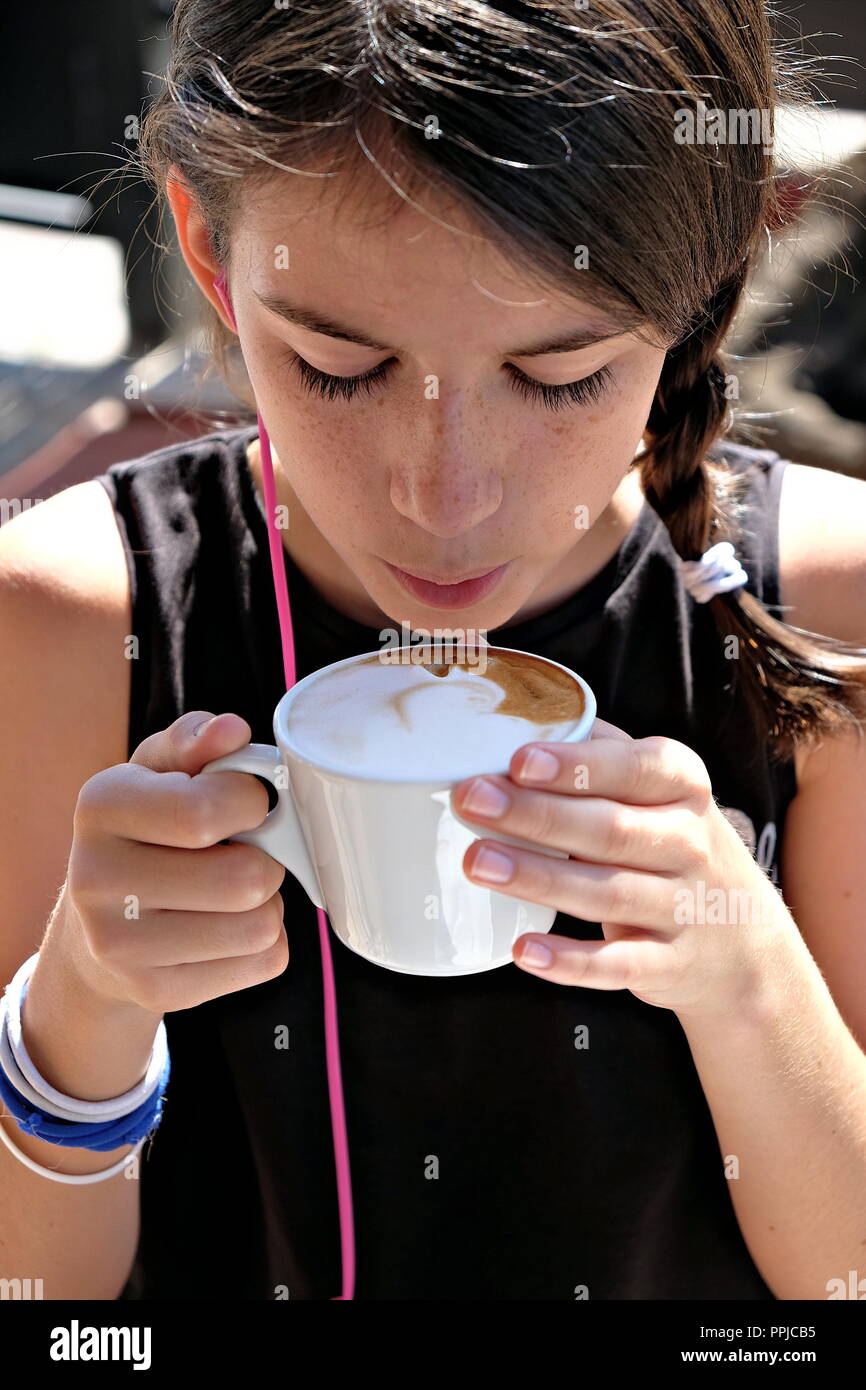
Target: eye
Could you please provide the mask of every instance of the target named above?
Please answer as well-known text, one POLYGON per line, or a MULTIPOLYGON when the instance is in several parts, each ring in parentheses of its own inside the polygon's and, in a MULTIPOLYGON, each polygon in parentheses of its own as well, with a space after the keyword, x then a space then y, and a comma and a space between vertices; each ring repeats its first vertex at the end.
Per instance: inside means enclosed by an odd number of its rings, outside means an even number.
POLYGON ((540 400, 549 408, 556 410, 568 405, 585 403, 598 400, 609 386, 613 378, 613 373, 607 365, 591 375, 579 380, 559 385, 552 385, 529 378, 511 364, 506 364, 515 390, 520 391, 527 399, 540 400))
POLYGON ((329 374, 316 369, 294 352, 290 363, 299 376, 304 386, 310 393, 331 400, 341 397, 348 400, 361 391, 371 392, 374 386, 386 378, 394 359, 389 359, 367 372, 359 375, 344 377, 329 374))
MULTIPOLYGON (((586 378, 560 385, 550 385, 528 377, 512 364, 505 364, 511 378, 513 387, 528 399, 541 402, 548 408, 556 410, 572 404, 582 404, 598 400, 609 386, 613 378, 612 370, 606 366, 586 378)), ((370 395, 376 386, 387 379, 395 359, 387 359, 366 373, 345 377, 325 373, 314 367, 296 353, 292 352, 290 362, 308 393, 330 400, 341 399, 349 400, 362 391, 370 395)))

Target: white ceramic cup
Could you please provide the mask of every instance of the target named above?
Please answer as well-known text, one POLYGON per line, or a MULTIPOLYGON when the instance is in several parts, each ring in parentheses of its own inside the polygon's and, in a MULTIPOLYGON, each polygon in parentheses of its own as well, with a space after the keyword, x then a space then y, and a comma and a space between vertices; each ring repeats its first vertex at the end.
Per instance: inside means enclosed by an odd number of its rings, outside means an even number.
MULTIPOLYGON (((461 869, 464 853, 473 839, 486 837, 565 859, 567 854, 463 821, 450 807, 450 789, 475 774, 509 772, 479 746, 477 756, 461 776, 439 781, 400 775, 390 768, 375 776, 339 768, 293 744, 287 732, 287 715, 299 694, 337 670, 381 653, 370 652, 322 667, 295 684, 276 705, 273 724, 276 746, 255 743, 207 764, 201 772, 244 771, 271 781, 279 799, 260 826, 230 838, 261 848, 289 870, 303 886, 315 907, 325 908, 336 936, 349 948, 373 963, 398 972, 427 976, 452 976, 474 973, 511 963, 511 945, 525 932, 547 933, 555 921, 555 910, 474 884, 461 869)), ((596 700, 585 680, 557 662, 546 663, 570 674, 581 688, 585 704, 581 720, 561 742, 576 743, 589 737, 596 715, 596 700)), ((515 650, 489 646, 490 654, 515 650)))

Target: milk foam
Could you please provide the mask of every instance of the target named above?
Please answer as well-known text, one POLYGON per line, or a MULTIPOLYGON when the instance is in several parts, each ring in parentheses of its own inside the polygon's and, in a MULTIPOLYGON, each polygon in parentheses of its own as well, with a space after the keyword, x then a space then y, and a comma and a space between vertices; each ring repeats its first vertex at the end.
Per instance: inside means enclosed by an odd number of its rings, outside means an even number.
POLYGON ((503 667, 503 685, 493 677, 501 658, 490 658, 484 675, 468 666, 451 666, 443 676, 422 665, 389 665, 374 659, 346 666, 312 683, 291 705, 286 721, 289 738, 298 751, 347 771, 368 775, 454 780, 480 772, 506 771, 513 752, 524 743, 536 740, 555 740, 565 737, 576 725, 584 708, 581 688, 555 670, 555 682, 548 684, 544 675, 552 669, 532 659, 503 667), (521 702, 561 717, 538 720, 516 713, 496 713, 500 705, 515 706, 514 672, 530 678, 521 702), (536 694, 540 675, 543 695, 536 694))

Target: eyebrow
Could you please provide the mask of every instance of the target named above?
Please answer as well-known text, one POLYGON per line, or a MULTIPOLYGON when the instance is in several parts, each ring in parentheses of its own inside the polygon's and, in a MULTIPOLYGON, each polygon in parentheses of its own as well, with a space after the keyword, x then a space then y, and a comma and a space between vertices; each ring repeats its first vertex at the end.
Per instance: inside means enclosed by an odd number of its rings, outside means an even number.
MULTIPOLYGON (((379 351, 393 350, 390 346, 338 323, 326 316, 271 293, 260 293, 254 290, 257 299, 269 310, 288 322, 311 332, 318 333, 379 351)), ((530 357, 577 351, 620 336, 630 330, 610 323, 590 324, 579 330, 560 335, 526 347, 511 350, 510 356, 530 357)))

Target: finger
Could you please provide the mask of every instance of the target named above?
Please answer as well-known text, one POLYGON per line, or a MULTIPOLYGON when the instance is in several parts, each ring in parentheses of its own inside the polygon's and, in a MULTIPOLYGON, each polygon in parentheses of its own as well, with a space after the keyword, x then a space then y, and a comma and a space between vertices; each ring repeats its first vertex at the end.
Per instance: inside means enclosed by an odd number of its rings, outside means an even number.
POLYGON ((251 739, 251 728, 243 718, 233 713, 225 713, 215 716, 208 711, 187 711, 167 728, 150 735, 139 744, 128 761, 147 767, 156 772, 181 771, 191 775, 200 771, 206 763, 246 745, 251 739))
POLYGON ((562 859, 490 840, 476 840, 468 847, 463 857, 463 871, 469 879, 495 891, 527 901, 548 906, 586 921, 638 926, 672 933, 676 931, 674 889, 682 882, 679 876, 590 863, 575 859, 562 859), (490 866, 492 876, 483 876, 481 858, 490 866))
POLYGON ((148 844, 194 849, 217 844, 222 840, 260 825, 269 810, 268 792, 259 780, 249 773, 230 771, 214 775, 191 775, 181 771, 154 772, 148 767, 127 763, 105 769, 83 786, 76 811, 76 827, 148 844))
POLYGON ((279 889, 287 870, 262 849, 240 842, 195 850, 151 846, 124 841, 122 868, 116 865, 112 877, 117 886, 116 917, 112 917, 111 902, 104 880, 104 859, 101 853, 88 854, 86 846, 76 861, 76 896, 91 908, 94 915, 123 921, 131 911, 146 912, 161 909, 184 910, 195 912, 243 912, 261 906, 279 889))
POLYGON ((278 891, 263 904, 246 912, 154 911, 143 913, 138 921, 123 922, 122 928, 114 930, 108 951, 112 964, 119 967, 142 969, 228 959, 262 952, 274 946, 280 938, 284 922, 284 902, 278 891))
POLYGON ((493 774, 472 779, 453 792, 454 807, 462 818, 505 834, 553 848, 584 860, 655 871, 686 873, 695 854, 691 836, 693 814, 679 802, 645 809, 598 797, 565 795, 519 787, 506 777, 493 774), (473 807, 472 799, 487 795, 488 789, 508 803, 501 809, 492 807, 487 813, 473 807))
POLYGON ((275 945, 257 954, 202 963, 195 963, 158 967, 153 973, 158 982, 155 991, 162 1012, 171 1012, 177 1009, 187 1010, 198 1002, 203 1002, 245 989, 277 977, 287 968, 290 955, 287 936, 284 928, 275 945))
POLYGON ((711 793, 708 773, 701 759, 691 748, 670 738, 654 736, 627 740, 601 737, 578 743, 535 743, 522 745, 512 756, 508 774, 516 784, 544 786, 547 790, 579 795, 585 793, 637 805, 656 805, 693 798, 704 798, 711 793), (546 754, 544 758, 532 757, 535 750, 546 754))
POLYGON ((629 989, 650 992, 654 985, 668 977, 671 969, 671 948, 669 943, 650 938, 601 942, 577 941, 558 936, 528 934, 518 938, 513 947, 513 962, 529 973, 536 974, 556 983, 605 990, 629 989), (533 952, 547 952, 547 960, 528 956, 530 946, 533 952))

